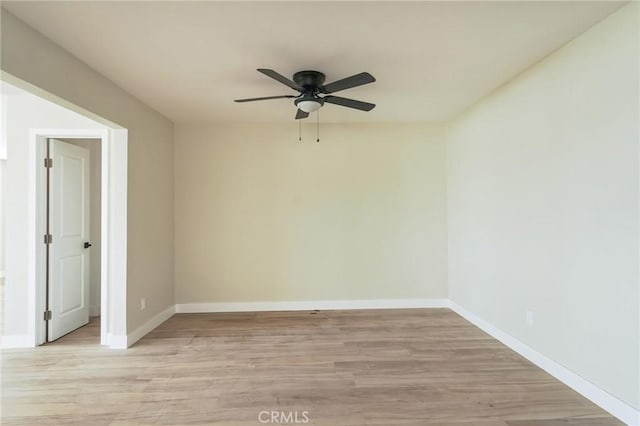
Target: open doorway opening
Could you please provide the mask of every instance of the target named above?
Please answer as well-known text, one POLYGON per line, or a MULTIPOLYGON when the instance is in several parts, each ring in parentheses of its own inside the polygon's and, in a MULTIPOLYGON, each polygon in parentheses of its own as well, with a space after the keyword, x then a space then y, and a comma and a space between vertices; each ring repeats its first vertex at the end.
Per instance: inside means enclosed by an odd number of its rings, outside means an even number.
MULTIPOLYGON (((2 115, 3 129, 0 147, 6 146, 5 176, 7 183, 2 200, 6 207, 6 275, 3 286, 2 347, 33 347, 55 339, 48 318, 57 316, 55 310, 47 300, 47 260, 47 249, 58 244, 58 271, 50 271, 60 279, 87 272, 88 292, 77 292, 78 286, 61 286, 49 290, 58 292, 58 321, 62 326, 64 315, 83 310, 90 316, 100 316, 100 322, 89 322, 100 335, 94 341, 113 348, 127 348, 126 317, 127 268, 127 130, 92 113, 2 72, 2 115), (61 230, 48 229, 47 213, 47 169, 46 164, 48 140, 53 140, 77 153, 87 149, 77 145, 87 144, 89 154, 86 161, 88 176, 86 185, 91 195, 86 220, 74 213, 58 215, 58 224, 63 223, 61 230), (82 255, 74 256, 62 250, 66 239, 70 240, 80 240, 82 250, 92 253, 85 266, 82 255), (85 234, 75 232, 86 224, 90 228, 85 234), (85 242, 92 245, 84 249, 85 242)), ((67 173, 79 175, 76 159, 73 154, 63 168, 67 173)), ((68 190, 63 200, 73 199, 74 190, 68 190)), ((84 186, 75 184, 75 197, 84 186)), ((60 336, 70 330, 61 326, 60 336)))

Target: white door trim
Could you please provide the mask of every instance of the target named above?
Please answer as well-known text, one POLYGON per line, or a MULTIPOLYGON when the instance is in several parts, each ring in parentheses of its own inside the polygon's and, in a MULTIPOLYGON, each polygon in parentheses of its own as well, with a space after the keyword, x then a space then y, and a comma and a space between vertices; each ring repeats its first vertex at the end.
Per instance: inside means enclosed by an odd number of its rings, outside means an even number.
POLYGON ((28 337, 36 346, 45 342, 45 324, 43 316, 45 304, 45 253, 43 241, 45 217, 45 170, 43 166, 43 160, 45 156, 45 142, 46 138, 69 139, 77 138, 88 139, 100 139, 102 144, 101 231, 101 331, 100 343, 115 348, 120 348, 119 337, 126 335, 127 204, 127 130, 120 128, 106 129, 31 129, 29 133, 30 174, 30 206, 28 214, 30 237, 28 291, 28 337))

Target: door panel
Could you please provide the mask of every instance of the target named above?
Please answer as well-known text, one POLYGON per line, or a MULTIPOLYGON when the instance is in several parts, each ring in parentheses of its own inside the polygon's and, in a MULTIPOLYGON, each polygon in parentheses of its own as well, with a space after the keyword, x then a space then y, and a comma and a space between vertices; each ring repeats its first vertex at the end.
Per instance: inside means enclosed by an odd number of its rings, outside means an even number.
POLYGON ((53 162, 53 166, 50 170, 49 191, 49 223, 52 242, 49 247, 50 280, 49 285, 49 307, 51 318, 48 323, 48 341, 52 341, 88 323, 89 317, 89 263, 90 249, 84 249, 84 242, 89 241, 89 176, 90 155, 87 149, 52 139, 49 148, 49 155, 53 162))
POLYGON ((59 283, 65 283, 62 287, 60 309, 61 314, 71 313, 74 310, 83 308, 83 300, 84 290, 82 285, 84 281, 83 278, 83 256, 71 256, 60 260, 60 278, 59 283))

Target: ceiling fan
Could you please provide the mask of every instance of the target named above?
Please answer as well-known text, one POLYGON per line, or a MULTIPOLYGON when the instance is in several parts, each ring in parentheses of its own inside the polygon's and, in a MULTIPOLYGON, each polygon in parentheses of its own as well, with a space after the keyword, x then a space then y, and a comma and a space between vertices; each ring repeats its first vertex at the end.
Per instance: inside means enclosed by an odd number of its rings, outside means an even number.
POLYGON ((308 117, 309 113, 319 110, 325 102, 364 111, 371 111, 376 104, 331 95, 329 94, 377 81, 371 74, 364 72, 324 85, 326 75, 317 71, 304 71, 296 72, 291 80, 271 69, 256 69, 261 73, 299 92, 299 95, 288 95, 241 99, 235 100, 235 102, 247 102, 287 98, 295 98, 294 103, 298 109, 294 119, 303 119, 308 117))

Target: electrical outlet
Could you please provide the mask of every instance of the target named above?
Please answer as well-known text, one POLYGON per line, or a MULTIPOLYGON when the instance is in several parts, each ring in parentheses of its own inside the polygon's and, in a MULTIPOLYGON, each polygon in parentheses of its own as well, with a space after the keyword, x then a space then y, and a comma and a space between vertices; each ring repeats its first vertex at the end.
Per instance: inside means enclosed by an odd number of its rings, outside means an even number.
POLYGON ((528 327, 532 328, 534 325, 534 315, 533 311, 529 310, 527 310, 526 313, 526 323, 528 327))
POLYGON ((141 311, 146 309, 146 298, 141 298, 140 301, 140 309, 141 311))

